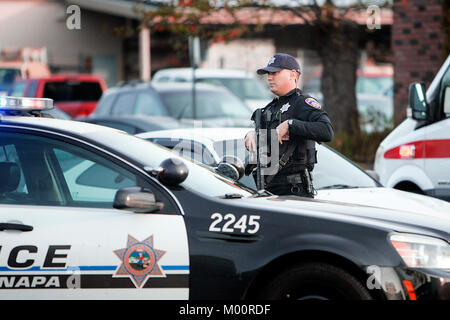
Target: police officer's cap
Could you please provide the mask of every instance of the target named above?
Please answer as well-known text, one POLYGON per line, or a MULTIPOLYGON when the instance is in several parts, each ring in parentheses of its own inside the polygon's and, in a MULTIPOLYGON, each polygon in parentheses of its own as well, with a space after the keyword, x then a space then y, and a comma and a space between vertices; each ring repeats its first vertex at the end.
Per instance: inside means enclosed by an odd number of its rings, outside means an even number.
POLYGON ((296 59, 290 55, 288 54, 280 53, 276 53, 270 60, 267 66, 263 68, 257 70, 258 75, 259 74, 264 74, 270 72, 277 72, 283 70, 283 69, 294 70, 300 73, 300 66, 296 59))

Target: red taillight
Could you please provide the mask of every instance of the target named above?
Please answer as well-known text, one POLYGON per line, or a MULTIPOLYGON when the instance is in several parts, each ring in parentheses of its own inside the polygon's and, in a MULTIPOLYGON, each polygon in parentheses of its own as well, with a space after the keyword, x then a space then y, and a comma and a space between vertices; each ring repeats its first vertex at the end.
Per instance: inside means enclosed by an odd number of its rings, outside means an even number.
POLYGON ((399 147, 399 154, 400 158, 405 159, 414 158, 415 156, 415 145, 403 145, 399 147))
POLYGON ((414 142, 402 145, 396 147, 386 151, 384 154, 384 158, 389 159, 410 159, 423 158, 424 156, 424 142, 422 141, 416 141, 418 142, 414 142))

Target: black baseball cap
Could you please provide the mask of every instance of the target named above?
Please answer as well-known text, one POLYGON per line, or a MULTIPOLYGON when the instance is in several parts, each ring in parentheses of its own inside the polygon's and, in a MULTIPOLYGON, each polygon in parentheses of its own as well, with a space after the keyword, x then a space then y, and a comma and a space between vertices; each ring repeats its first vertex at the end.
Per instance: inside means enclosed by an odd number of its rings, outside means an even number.
POLYGON ((296 59, 292 56, 288 54, 281 53, 277 53, 271 58, 266 67, 257 70, 258 75, 259 74, 264 74, 270 72, 276 72, 280 71, 284 69, 294 70, 300 73, 300 66, 296 59))

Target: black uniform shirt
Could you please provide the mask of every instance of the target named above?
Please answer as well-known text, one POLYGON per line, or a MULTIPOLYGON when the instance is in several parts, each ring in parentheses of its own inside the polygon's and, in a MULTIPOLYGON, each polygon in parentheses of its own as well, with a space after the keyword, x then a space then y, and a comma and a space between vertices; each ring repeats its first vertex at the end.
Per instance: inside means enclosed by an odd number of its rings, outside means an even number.
MULTIPOLYGON (((279 145, 280 158, 286 151, 289 144, 296 140, 304 141, 307 140, 313 140, 317 142, 327 142, 332 140, 333 136, 333 128, 330 120, 327 114, 323 109, 319 102, 299 89, 294 89, 285 95, 274 99, 268 105, 261 109, 261 129, 267 129, 267 142, 270 147, 270 140, 278 137, 271 137, 271 129, 275 129, 280 124, 286 120, 292 120, 292 124, 289 125, 289 141, 283 141, 283 145, 279 145)), ((295 172, 287 167, 282 170, 281 174, 295 172)), ((251 119, 255 122, 256 110, 251 119)), ((299 152, 294 152, 294 157, 299 152)))

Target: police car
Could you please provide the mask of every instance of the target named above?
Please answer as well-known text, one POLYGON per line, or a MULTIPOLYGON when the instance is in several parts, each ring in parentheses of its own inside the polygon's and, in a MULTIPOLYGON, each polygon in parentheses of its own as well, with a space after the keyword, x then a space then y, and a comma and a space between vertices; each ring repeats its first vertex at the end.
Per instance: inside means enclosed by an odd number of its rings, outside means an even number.
POLYGON ((403 299, 450 298, 450 220, 448 215, 430 217, 427 212, 417 213, 289 196, 279 197, 245 188, 210 168, 175 155, 165 148, 114 129, 78 122, 40 117, 40 111, 51 106, 51 101, 44 99, 2 98, 0 127, 0 299, 257 299, 403 299))
POLYGON ((426 92, 424 86, 418 83, 411 84, 409 102, 412 111, 411 116, 406 119, 387 136, 381 143, 376 153, 374 168, 378 174, 383 185, 402 190, 424 194, 445 200, 450 201, 450 56, 449 56, 426 92))

